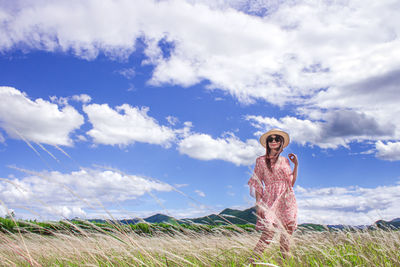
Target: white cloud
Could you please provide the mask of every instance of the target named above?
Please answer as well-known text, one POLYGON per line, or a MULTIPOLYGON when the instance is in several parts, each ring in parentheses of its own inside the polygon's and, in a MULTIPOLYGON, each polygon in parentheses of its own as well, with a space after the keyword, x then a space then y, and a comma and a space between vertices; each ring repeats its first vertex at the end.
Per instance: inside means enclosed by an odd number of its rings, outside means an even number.
POLYGON ((7 210, 2 206, 0 206, 0 215, 1 217, 5 217, 7 214, 7 210))
POLYGON ((51 102, 59 105, 60 106, 64 106, 68 105, 69 97, 63 97, 51 96, 49 97, 51 102))
POLYGON ((25 139, 29 141, 46 144, 72 146, 73 142, 70 136, 73 131, 80 128, 84 121, 83 116, 71 106, 67 105, 61 108, 57 104, 51 103, 40 98, 32 100, 24 93, 12 87, 0 87, 0 127, 4 129, 10 137, 17 139, 25 139))
POLYGON ((380 219, 390 220, 399 217, 398 204, 400 200, 400 185, 394 185, 390 186, 381 186, 374 188, 364 188, 356 186, 346 187, 312 188, 305 188, 298 186, 294 187, 298 204, 299 214, 299 223, 304 223, 308 222, 312 223, 333 224, 349 224, 353 225, 370 224, 380 219))
MULTIPOLYGON (((248 115, 245 120, 251 121, 252 126, 260 130, 254 134, 259 136, 265 132, 272 128, 278 128, 283 130, 289 133, 291 141, 300 143, 300 144, 304 145, 309 142, 315 144, 319 144, 322 148, 324 145, 322 142, 325 140, 321 140, 322 132, 322 122, 316 122, 309 120, 305 120, 299 119, 295 117, 287 116, 278 120, 277 118, 248 115)), ((336 148, 337 144, 333 144, 327 143, 326 146, 332 145, 336 148)))
MULTIPOLYGON (((348 146, 348 142, 370 140, 400 140, 399 94, 400 44, 400 31, 399 4, 390 0, 374 1, 243 1, 176 0, 164 1, 127 1, 93 0, 82 2, 61 1, 18 2, 18 8, 0 7, 0 50, 4 52, 22 46, 25 50, 70 51, 81 58, 94 59, 101 51, 112 58, 127 58, 135 49, 136 40, 140 35, 147 46, 144 52, 147 58, 141 63, 154 65, 153 75, 149 83, 157 86, 165 83, 189 86, 207 79, 210 90, 221 90, 248 104, 261 99, 277 105, 294 104, 298 108, 296 125, 303 129, 310 124, 312 131, 303 130, 305 134, 312 134, 314 144, 328 148, 348 146), (361 126, 376 126, 378 131, 368 131, 369 127, 358 130, 350 125, 359 121, 361 126), (159 43, 170 43, 171 51, 166 56, 159 43), (335 120, 338 110, 346 114, 335 120)), ((300 136, 297 140, 302 144, 306 140, 300 136)))
POLYGON ((320 92, 310 99, 309 106, 300 109, 300 113, 306 116, 308 113, 316 119, 322 113, 317 110, 326 110, 331 113, 334 110, 349 110, 363 115, 370 120, 374 120, 376 125, 376 130, 381 131, 382 136, 381 140, 400 139, 400 128, 396 125, 400 125, 400 119, 396 114, 400 113, 400 108, 398 104, 400 98, 398 93, 400 80, 400 72, 398 67, 396 70, 392 70, 361 79, 358 81, 339 88, 334 86, 326 90, 320 92))
POLYGON ((256 157, 265 153, 264 149, 257 140, 249 139, 244 142, 239 139, 233 134, 228 134, 223 137, 215 139, 209 135, 198 133, 193 133, 188 135, 178 143, 178 149, 181 154, 185 154, 193 158, 203 160, 222 160, 234 163, 236 165, 249 165, 253 164, 256 157))
POLYGON ((255 14, 261 16, 274 12, 279 6, 283 1, 279 0, 259 0, 255 1, 241 0, 190 0, 187 2, 198 3, 202 3, 213 8, 215 8, 223 10, 229 8, 233 8, 239 11, 244 12, 250 14, 255 14))
POLYGON ((17 9, 11 10, 3 7, 1 16, 2 26, 0 48, 4 51, 22 44, 33 49, 72 51, 78 56, 85 58, 95 58, 101 50, 111 57, 126 57, 134 51, 137 37, 143 36, 148 45, 146 52, 149 61, 156 66, 152 83, 171 83, 188 86, 207 78, 211 83, 210 88, 217 88, 228 92, 244 102, 259 98, 278 104, 294 101, 302 101, 303 97, 311 96, 321 88, 342 87, 374 75, 385 73, 398 67, 400 57, 398 51, 400 24, 396 15, 400 7, 390 1, 349 1, 323 2, 297 1, 293 2, 273 1, 260 1, 256 3, 244 1, 185 1, 181 0, 136 2, 103 0, 101 4, 94 0, 83 3, 66 1, 28 3, 22 2, 17 9), (159 46, 160 39, 174 44, 170 57, 165 58, 159 46), (250 16, 240 10, 253 14, 264 13, 265 17, 250 16))
POLYGON ((15 217, 15 211, 13 209, 9 209, 4 203, 0 203, 0 217, 12 216, 14 214, 15 217))
POLYGON ((85 94, 81 94, 79 95, 74 95, 70 98, 73 100, 79 102, 86 103, 84 104, 91 102, 91 97, 89 95, 85 94))
POLYGON ((118 73, 128 79, 132 79, 134 77, 136 73, 134 68, 132 67, 133 68, 128 68, 122 69, 117 71, 118 73))
POLYGON ((67 205, 52 205, 50 206, 40 207, 43 208, 43 213, 50 217, 75 218, 86 218, 88 214, 85 211, 82 207, 78 206, 71 205, 65 206, 67 205))
POLYGON ((85 94, 81 94, 79 95, 75 95, 67 97, 50 96, 50 98, 51 102, 55 103, 61 106, 66 106, 70 100, 76 101, 77 102, 88 103, 91 101, 91 97, 89 95, 85 94))
POLYGON ((92 137, 94 142, 98 144, 115 145, 127 145, 132 144, 135 142, 141 142, 161 145, 165 147, 171 147, 171 142, 175 140, 176 134, 174 130, 165 126, 159 125, 157 121, 148 115, 149 108, 145 107, 139 108, 124 104, 113 109, 106 104, 91 104, 83 107, 84 112, 88 115, 89 120, 93 127, 93 128, 86 133, 92 137))
POLYGON ((173 126, 177 124, 179 121, 180 120, 176 117, 172 116, 167 116, 166 118, 169 124, 173 125, 173 126))
POLYGON ((206 196, 204 192, 199 190, 195 190, 195 193, 201 197, 205 197, 206 196))
POLYGON ((246 120, 250 121, 255 128, 260 130, 254 134, 259 135, 272 128, 279 128, 289 133, 292 141, 296 142, 303 145, 307 144, 316 145, 322 148, 336 148, 340 146, 348 147, 348 142, 389 138, 393 133, 393 126, 389 124, 385 125, 381 122, 362 113, 346 110, 340 110, 318 115, 322 120, 299 119, 299 118, 288 116, 278 119, 271 117, 266 117, 250 115, 246 116, 246 120))
POLYGON ((77 141, 85 142, 88 141, 86 137, 83 135, 77 135, 77 141))
POLYGON ((115 204, 115 202, 123 202, 129 200, 134 200, 148 192, 155 191, 171 191, 174 189, 169 185, 150 178, 134 175, 123 174, 117 171, 90 169, 83 169, 69 173, 63 173, 55 171, 30 172, 23 177, 19 178, 0 179, 0 190, 2 193, 2 199, 8 207, 25 207, 34 210, 39 210, 40 215, 51 217, 57 217, 64 216, 70 218, 74 216, 82 217, 82 216, 90 213, 93 209, 105 213, 100 203, 105 204, 115 204))
POLYGON ((0 133, 0 143, 4 143, 5 142, 5 138, 3 136, 1 132, 0 133))
POLYGON ((399 161, 400 159, 400 142, 387 142, 385 145, 382 141, 378 141, 375 145, 376 145, 377 154, 376 155, 377 157, 385 160, 394 161, 399 161))

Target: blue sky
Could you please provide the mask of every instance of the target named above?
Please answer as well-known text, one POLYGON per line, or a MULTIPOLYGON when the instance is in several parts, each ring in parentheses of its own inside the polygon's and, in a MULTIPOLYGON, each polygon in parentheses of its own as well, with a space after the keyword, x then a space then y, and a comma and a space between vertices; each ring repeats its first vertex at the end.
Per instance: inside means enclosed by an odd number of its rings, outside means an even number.
POLYGON ((345 1, 310 3, 306 1, 283 2, 279 1, 105 1, 44 1, 0 2, 0 185, 1 215, 12 209, 19 218, 53 219, 78 217, 85 218, 109 217, 108 212, 117 218, 145 217, 159 212, 181 218, 196 217, 218 212, 226 208, 244 209, 253 206, 247 185, 256 157, 265 153, 257 140, 263 132, 276 127, 289 132, 292 142, 282 154, 297 153, 300 164, 295 190, 299 208, 299 222, 367 224, 379 219, 392 219, 400 216, 400 129, 399 108, 400 24, 396 15, 400 5, 390 1, 370 2, 345 1))

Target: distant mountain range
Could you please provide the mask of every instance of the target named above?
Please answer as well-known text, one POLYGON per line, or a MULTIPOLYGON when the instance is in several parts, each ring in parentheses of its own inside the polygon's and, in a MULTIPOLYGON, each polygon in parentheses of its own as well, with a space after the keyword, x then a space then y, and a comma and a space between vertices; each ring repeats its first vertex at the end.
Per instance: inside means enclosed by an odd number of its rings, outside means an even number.
MULTIPOLYGON (((228 208, 217 214, 212 214, 207 216, 196 218, 175 219, 173 217, 162 214, 156 214, 146 218, 139 218, 120 220, 119 222, 126 224, 135 224, 139 222, 158 223, 185 223, 208 224, 212 225, 227 224, 256 224, 255 206, 250 208, 243 210, 230 209, 228 208)), ((329 229, 343 229, 347 228, 354 229, 381 228, 388 229, 400 229, 400 218, 396 218, 390 221, 379 220, 371 225, 359 225, 355 226, 351 225, 324 225, 308 223, 300 224, 299 228, 316 230, 321 231, 329 229)), ((99 220, 95 219, 89 221, 104 222, 104 220, 99 220)))

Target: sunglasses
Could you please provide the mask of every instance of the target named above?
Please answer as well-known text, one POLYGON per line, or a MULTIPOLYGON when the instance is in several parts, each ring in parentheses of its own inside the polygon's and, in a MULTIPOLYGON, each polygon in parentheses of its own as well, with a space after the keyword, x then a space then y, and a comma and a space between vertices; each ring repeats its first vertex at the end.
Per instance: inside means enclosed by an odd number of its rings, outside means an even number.
POLYGON ((270 136, 267 138, 267 142, 273 142, 275 140, 277 142, 281 142, 281 138, 282 139, 280 136, 276 136, 274 137, 270 136))

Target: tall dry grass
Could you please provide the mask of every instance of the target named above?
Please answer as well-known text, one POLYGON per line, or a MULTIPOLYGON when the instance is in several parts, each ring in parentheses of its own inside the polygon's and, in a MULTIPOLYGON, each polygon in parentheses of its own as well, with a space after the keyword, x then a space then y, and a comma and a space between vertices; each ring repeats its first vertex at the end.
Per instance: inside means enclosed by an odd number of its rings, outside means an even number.
MULTIPOLYGON (((214 228, 210 233, 193 231, 186 229, 181 229, 172 233, 159 232, 151 235, 138 234, 116 224, 114 229, 93 231, 86 230, 75 225, 75 234, 68 230, 62 231, 54 231, 49 235, 38 234, 20 231, 6 233, 0 232, 0 266, 7 266, 245 266, 249 265, 248 259, 253 253, 253 249, 261 234, 255 231, 251 232, 242 231, 236 232, 223 228, 214 228)), ((345 231, 332 232, 296 231, 291 239, 291 254, 286 260, 281 257, 279 247, 279 235, 276 235, 270 245, 257 261, 258 266, 400 266, 400 231, 386 231, 378 229, 370 231, 357 231, 353 232, 345 231)), ((71 191, 79 200, 83 198, 71 191)), ((18 169, 24 172, 30 173, 29 171, 18 169)))
MULTIPOLYGON (((234 232, 224 229, 216 229, 210 233, 199 233, 189 230, 182 232, 178 231, 168 234, 160 232, 153 235, 140 235, 133 232, 125 232, 119 227, 108 233, 96 233, 83 230, 78 234, 55 232, 50 236, 28 233, 0 233, 0 261, 2 266, 247 266, 253 247, 257 243, 260 233, 254 232, 234 232)), ((400 231, 384 231, 379 229, 373 231, 339 232, 308 232, 296 231, 292 238, 291 245, 291 254, 289 258, 282 259, 279 250, 279 235, 275 236, 273 241, 264 253, 257 261, 259 266, 400 266, 400 231)))

